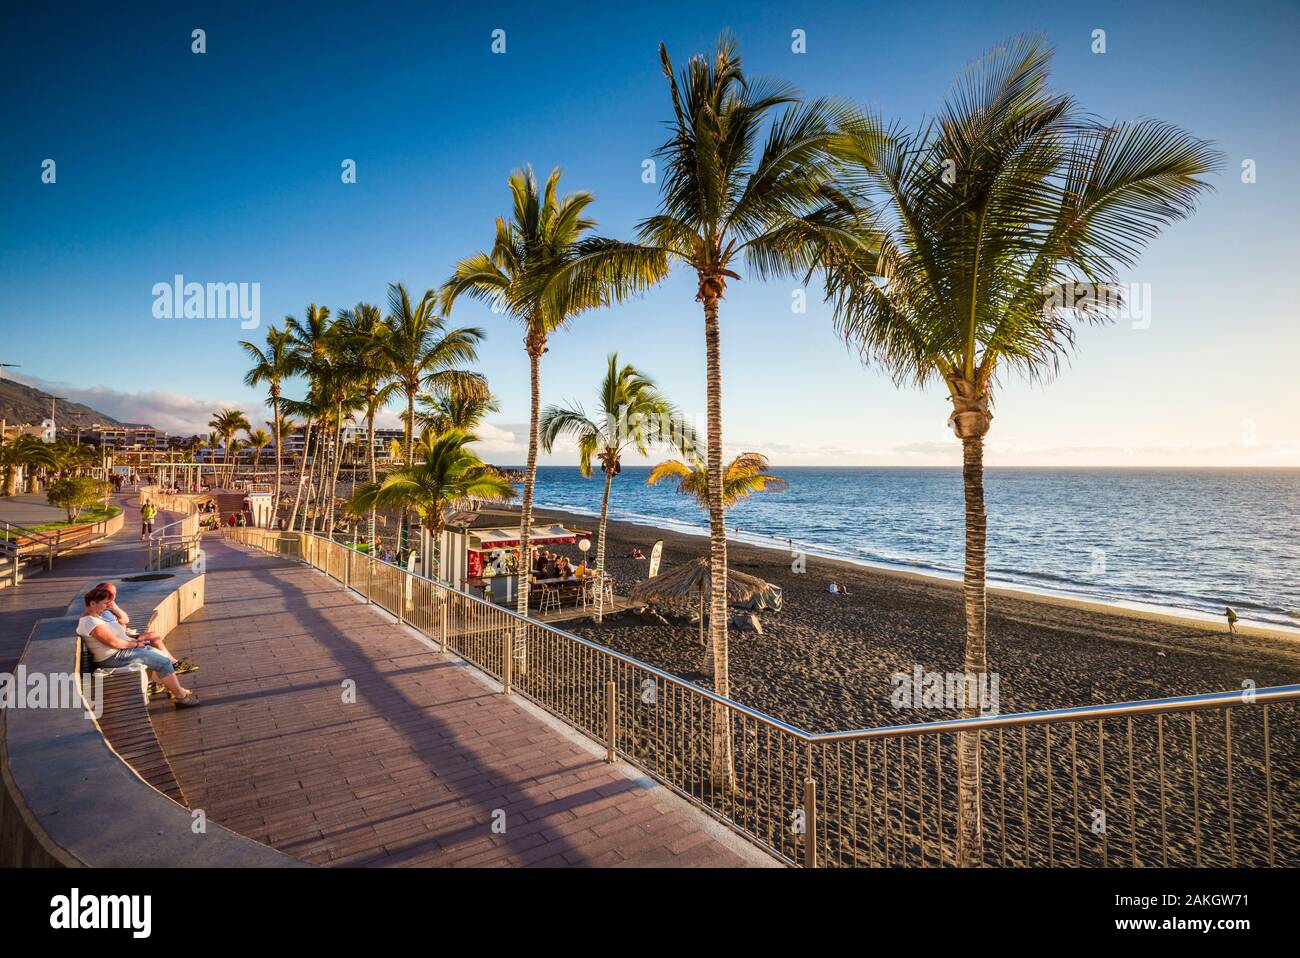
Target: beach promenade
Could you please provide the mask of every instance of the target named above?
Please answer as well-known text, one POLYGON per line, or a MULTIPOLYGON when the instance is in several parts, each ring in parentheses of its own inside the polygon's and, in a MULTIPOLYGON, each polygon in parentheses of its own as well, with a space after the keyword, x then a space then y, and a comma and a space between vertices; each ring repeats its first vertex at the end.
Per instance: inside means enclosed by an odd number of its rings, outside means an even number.
MULTIPOLYGON (((34 624, 42 618, 64 615, 79 588, 94 577, 109 578, 141 572, 145 565, 147 548, 140 538, 137 493, 130 493, 110 498, 111 503, 123 509, 127 516, 122 529, 98 543, 57 557, 52 569, 41 571, 24 580, 18 588, 0 588, 0 672, 11 672, 34 624)), ((11 502, 0 501, 0 517, 16 522, 49 521, 32 497, 17 497, 11 502)), ((162 526, 178 517, 171 514, 161 514, 156 527, 162 526)), ((57 510, 57 518, 64 518, 63 510, 57 510)))
POLYGON ((623 763, 606 764, 603 750, 495 685, 484 676, 309 567, 247 551, 208 535, 205 607, 170 634, 172 651, 202 665, 186 682, 202 697, 202 709, 177 710, 161 699, 150 706, 159 738, 193 808, 241 834, 315 864, 386 866, 734 866, 774 864, 772 860, 623 763))

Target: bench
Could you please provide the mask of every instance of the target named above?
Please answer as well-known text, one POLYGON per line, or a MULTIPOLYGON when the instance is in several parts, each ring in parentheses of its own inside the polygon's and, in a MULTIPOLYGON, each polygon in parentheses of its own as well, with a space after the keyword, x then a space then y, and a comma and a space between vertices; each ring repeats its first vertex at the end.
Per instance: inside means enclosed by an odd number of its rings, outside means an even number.
POLYGON ((105 738, 113 749, 144 781, 182 806, 188 807, 188 802, 158 740, 148 711, 147 674, 143 668, 131 667, 103 670, 97 669, 92 656, 84 641, 78 638, 79 681, 85 675, 102 684, 102 712, 98 724, 105 738))

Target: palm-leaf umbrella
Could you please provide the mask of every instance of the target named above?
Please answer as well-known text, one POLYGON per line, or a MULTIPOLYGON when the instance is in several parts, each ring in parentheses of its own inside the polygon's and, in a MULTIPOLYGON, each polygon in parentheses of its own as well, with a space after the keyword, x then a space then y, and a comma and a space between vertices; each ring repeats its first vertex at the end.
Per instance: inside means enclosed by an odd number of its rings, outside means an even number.
MULTIPOLYGON (((633 585, 628 595, 631 599, 699 612, 701 643, 705 642, 704 611, 711 593, 712 581, 711 561, 708 556, 700 556, 681 564, 667 572, 633 585)), ((726 596, 728 604, 749 602, 757 598, 774 607, 779 607, 779 588, 757 577, 733 569, 728 571, 726 578, 726 596)), ((712 659, 706 658, 706 667, 712 659)))

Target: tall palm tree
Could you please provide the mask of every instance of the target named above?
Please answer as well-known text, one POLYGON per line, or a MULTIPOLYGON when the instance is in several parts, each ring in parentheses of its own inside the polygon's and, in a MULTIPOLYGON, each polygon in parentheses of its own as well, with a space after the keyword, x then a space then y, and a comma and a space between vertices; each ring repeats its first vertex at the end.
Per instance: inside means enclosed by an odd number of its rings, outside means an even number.
MULTIPOLYGON (((313 303, 308 306, 301 322, 293 317, 285 317, 286 330, 291 336, 293 353, 297 364, 297 371, 308 379, 308 404, 315 403, 311 395, 313 382, 327 362, 328 337, 331 324, 329 319, 330 311, 313 303)), ((306 490, 310 493, 308 458, 310 454, 312 470, 317 466, 319 458, 311 443, 315 416, 295 408, 294 413, 305 419, 303 455, 293 509, 290 515, 289 531, 293 531, 298 520, 299 504, 306 490)), ((304 505, 303 526, 305 530, 306 510, 304 505)))
MULTIPOLYGON (((390 374, 406 398, 406 454, 408 466, 414 462, 415 431, 414 426, 416 397, 425 388, 442 388, 459 395, 487 395, 486 382, 482 375, 462 368, 477 359, 477 344, 483 337, 483 330, 473 327, 448 329, 438 310, 439 296, 432 290, 425 291, 418 304, 413 304, 409 292, 402 283, 389 285, 389 332, 383 339, 382 351, 390 374)), ((399 528, 398 549, 402 548, 408 535, 406 509, 402 507, 399 528)))
MULTIPOLYGON (((553 170, 541 191, 531 166, 511 173, 508 183, 512 199, 512 219, 497 218, 491 252, 479 252, 460 261, 442 291, 447 312, 462 294, 487 303, 515 319, 524 329, 524 347, 530 365, 530 396, 529 439, 521 508, 520 533, 520 559, 529 554, 541 414, 540 359, 548 350, 549 337, 587 310, 617 302, 651 287, 667 273, 664 254, 626 243, 590 235, 597 223, 583 214, 595 198, 585 190, 557 198, 560 169, 553 170)), ((529 598, 529 569, 526 559, 519 563, 517 610, 526 615, 529 598)), ((515 661, 521 672, 526 667, 521 643, 515 648, 515 661)))
POLYGON ((377 507, 415 509, 423 525, 431 531, 435 550, 439 548, 440 538, 445 525, 444 509, 471 499, 502 501, 514 498, 513 484, 492 467, 484 464, 467 446, 477 438, 460 430, 450 430, 435 439, 419 461, 394 470, 386 475, 382 482, 369 484, 359 489, 349 504, 349 510, 358 517, 377 507))
POLYGON ((222 436, 225 448, 224 462, 230 468, 228 481, 233 483, 235 470, 237 463, 232 464, 231 454, 235 435, 240 431, 250 429, 250 424, 246 416, 241 410, 232 407, 220 410, 207 424, 222 436))
MULTIPOLYGON (((392 329, 379 307, 371 304, 359 303, 353 308, 340 313, 339 320, 342 336, 347 345, 365 406, 368 453, 369 482, 378 482, 378 474, 374 438, 376 414, 387 404, 400 388, 400 384, 392 377, 392 370, 385 353, 386 339, 392 329)), ((367 538, 372 554, 376 547, 376 509, 369 510, 367 538)))
POLYGON ((283 420, 281 403, 283 381, 300 371, 302 361, 295 351, 293 337, 289 330, 282 330, 274 326, 268 329, 264 349, 247 341, 241 341, 241 346, 253 363, 243 379, 248 387, 267 384, 272 415, 273 438, 275 450, 275 480, 273 498, 272 526, 279 511, 282 483, 283 458, 282 454, 284 434, 282 430, 283 420))
MULTIPOLYGON (((770 474, 768 460, 762 454, 745 451, 729 462, 723 471, 723 502, 728 509, 757 492, 786 489, 788 484, 784 479, 770 474)), ((692 499, 707 512, 710 502, 710 490, 707 467, 697 459, 685 461, 671 460, 658 464, 647 477, 647 484, 654 485, 664 481, 674 481, 678 492, 692 499)))
POLYGON ((248 446, 254 450, 253 470, 253 481, 257 482, 261 455, 265 448, 272 443, 273 439, 262 427, 248 432, 248 446))
MULTIPOLYGON (((711 578, 710 642, 715 654, 715 692, 729 696, 726 578, 727 560, 722 468, 723 448, 719 306, 742 258, 757 278, 805 275, 816 266, 823 244, 853 223, 857 213, 830 187, 833 166, 828 150, 844 111, 826 99, 801 103, 794 88, 745 77, 734 37, 723 32, 711 57, 693 56, 677 77, 664 45, 659 49, 673 108, 669 138, 657 153, 665 162, 661 186, 661 211, 640 224, 641 240, 695 270, 698 300, 703 309, 706 357, 711 578)), ((729 788, 733 782, 729 722, 720 706, 711 768, 714 787, 729 788)))
MULTIPOLYGON (((1049 380, 1072 348, 1075 325, 1110 318, 1119 292, 1119 267, 1130 267, 1163 226, 1190 215, 1220 157, 1207 143, 1159 120, 1106 124, 1082 112, 1071 98, 1048 89, 1051 52, 1038 37, 1021 37, 987 54, 960 77, 935 124, 917 131, 888 127, 869 114, 848 124, 837 148, 846 165, 845 184, 874 221, 861 245, 828 250, 828 288, 838 329, 867 361, 881 365, 899 385, 944 385, 953 408, 947 423, 961 442, 965 511, 965 671, 980 676, 989 670, 986 629, 986 520, 983 481, 983 442, 992 420, 991 403, 999 372, 1049 380)), ((978 733, 958 735, 959 860, 974 866, 981 861, 978 733)), ((962 715, 978 715, 978 703, 967 703, 962 715)))
POLYGON ((696 454, 697 438, 694 430, 648 377, 629 364, 620 366, 617 353, 612 353, 598 394, 597 419, 590 418, 580 404, 567 407, 548 406, 543 413, 540 426, 541 448, 549 454, 560 437, 568 436, 577 441, 581 475, 591 478, 594 460, 599 459, 604 482, 597 541, 596 570, 603 573, 605 565, 607 521, 612 481, 621 471, 621 457, 632 448, 646 456, 655 445, 666 445, 677 450, 684 456, 696 454))

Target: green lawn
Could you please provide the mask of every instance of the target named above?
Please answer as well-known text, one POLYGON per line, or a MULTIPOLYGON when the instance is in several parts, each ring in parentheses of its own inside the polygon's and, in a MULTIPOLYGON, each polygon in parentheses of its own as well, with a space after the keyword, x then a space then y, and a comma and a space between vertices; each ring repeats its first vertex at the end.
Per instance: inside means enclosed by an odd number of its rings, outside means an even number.
POLYGON ((83 511, 75 522, 70 523, 65 520, 26 527, 33 531, 44 531, 81 525, 113 518, 121 512, 121 508, 114 506, 105 507, 98 506, 83 511))

